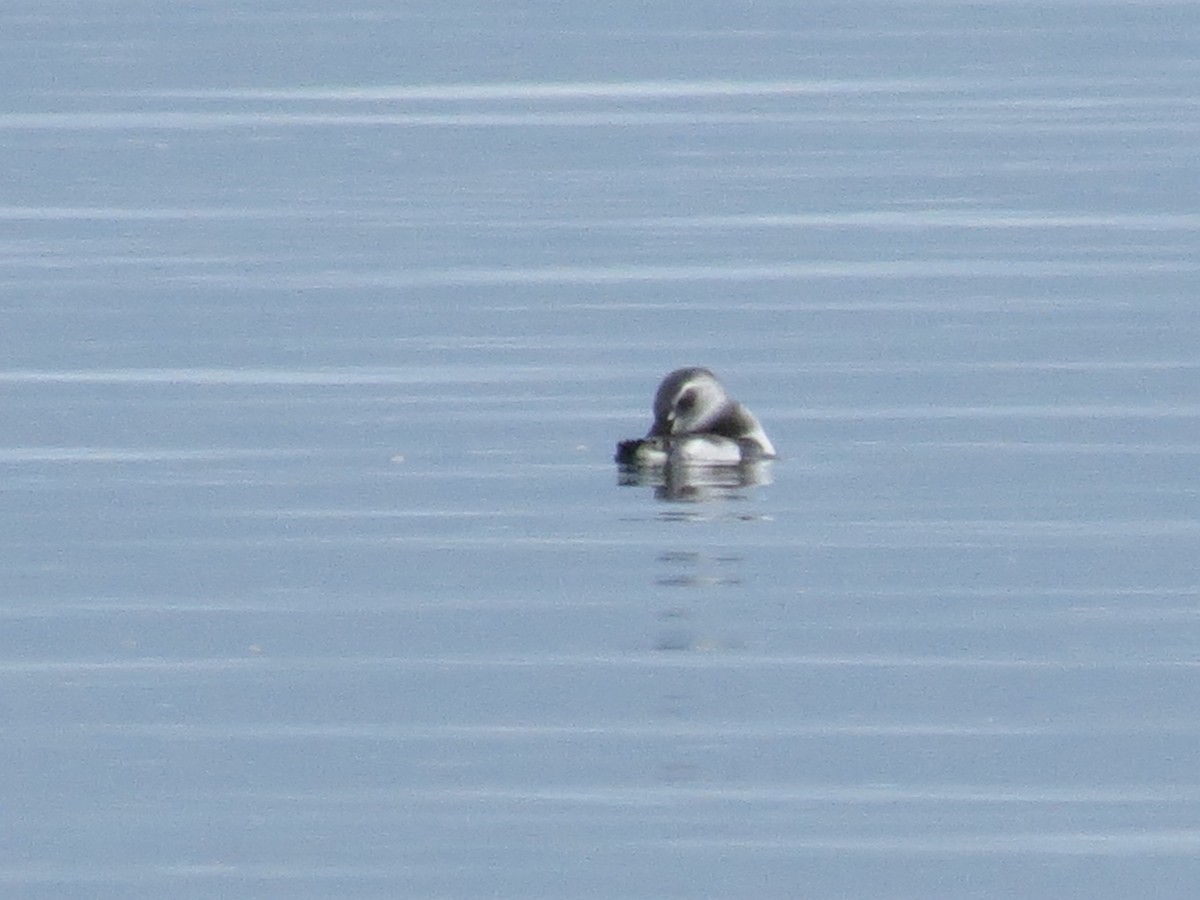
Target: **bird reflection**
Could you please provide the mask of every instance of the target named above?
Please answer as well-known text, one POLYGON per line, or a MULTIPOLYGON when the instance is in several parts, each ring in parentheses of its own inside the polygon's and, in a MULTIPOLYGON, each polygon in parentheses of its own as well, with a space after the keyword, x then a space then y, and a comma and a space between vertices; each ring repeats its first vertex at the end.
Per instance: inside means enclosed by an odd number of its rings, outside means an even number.
POLYGON ((643 486, 653 488, 656 500, 691 503, 717 499, 741 497, 745 488, 771 483, 769 461, 757 461, 735 465, 717 466, 709 465, 699 466, 670 462, 665 465, 621 465, 618 470, 618 484, 622 486, 643 486))

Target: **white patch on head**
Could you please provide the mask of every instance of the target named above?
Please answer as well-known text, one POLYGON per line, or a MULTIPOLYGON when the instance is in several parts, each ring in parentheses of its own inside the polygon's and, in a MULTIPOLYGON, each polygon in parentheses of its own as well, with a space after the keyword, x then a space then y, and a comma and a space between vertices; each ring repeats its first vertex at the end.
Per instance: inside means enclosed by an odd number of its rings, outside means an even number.
POLYGON ((667 414, 670 435, 678 435, 700 432, 722 412, 730 402, 726 391, 716 378, 704 370, 698 371, 682 383, 672 399, 667 414))

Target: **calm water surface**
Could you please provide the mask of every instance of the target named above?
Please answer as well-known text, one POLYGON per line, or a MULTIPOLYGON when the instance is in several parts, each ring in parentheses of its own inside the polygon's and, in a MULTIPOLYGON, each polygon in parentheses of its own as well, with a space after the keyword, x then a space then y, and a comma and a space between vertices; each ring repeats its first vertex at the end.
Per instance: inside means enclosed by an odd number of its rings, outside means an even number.
POLYGON ((386 897, 1191 897, 1200 878, 1200 708, 1198 184, 1200 13, 1193 4, 693 4, 678 13, 625 4, 575 10, 459 2, 428 10, 207 1, 174 10, 135 3, 10 2, 0 14, 0 289, 0 553, 0 889, 15 898, 386 897), (691 502, 664 502, 650 485, 620 485, 610 458, 615 440, 643 434, 658 377, 680 364, 710 365, 759 416, 782 454, 767 482, 691 502))

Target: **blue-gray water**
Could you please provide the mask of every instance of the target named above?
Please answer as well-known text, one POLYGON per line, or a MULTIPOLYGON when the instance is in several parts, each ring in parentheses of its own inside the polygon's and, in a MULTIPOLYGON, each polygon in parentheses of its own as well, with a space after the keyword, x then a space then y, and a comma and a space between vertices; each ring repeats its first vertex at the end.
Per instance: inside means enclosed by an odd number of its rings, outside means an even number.
POLYGON ((561 4, 76 3, 24 0, 0 9, 0 485, 0 891, 8 898, 673 898, 1190 897, 1200 882, 1200 352, 1200 180, 1200 6, 1184 3, 947 3, 561 4), (657 378, 682 364, 710 365, 761 419, 782 455, 769 483, 694 503, 663 503, 649 486, 618 486, 613 443, 645 432, 657 378))

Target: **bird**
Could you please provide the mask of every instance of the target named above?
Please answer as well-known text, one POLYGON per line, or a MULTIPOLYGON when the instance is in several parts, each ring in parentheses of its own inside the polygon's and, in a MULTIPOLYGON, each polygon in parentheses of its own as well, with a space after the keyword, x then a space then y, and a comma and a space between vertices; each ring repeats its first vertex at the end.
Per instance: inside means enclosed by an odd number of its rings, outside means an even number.
POLYGON ((731 397, 713 372, 704 367, 684 367, 671 372, 663 378, 657 390, 653 403, 654 421, 645 438, 625 440, 618 443, 615 462, 627 467, 696 466, 735 466, 775 458, 775 449, 756 417, 745 407, 731 397))

